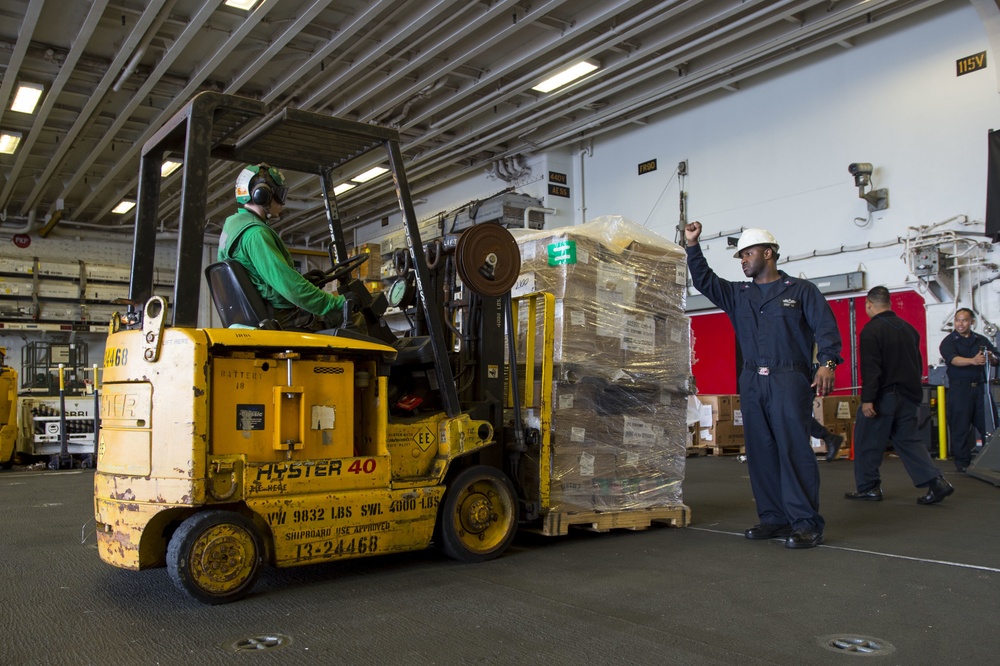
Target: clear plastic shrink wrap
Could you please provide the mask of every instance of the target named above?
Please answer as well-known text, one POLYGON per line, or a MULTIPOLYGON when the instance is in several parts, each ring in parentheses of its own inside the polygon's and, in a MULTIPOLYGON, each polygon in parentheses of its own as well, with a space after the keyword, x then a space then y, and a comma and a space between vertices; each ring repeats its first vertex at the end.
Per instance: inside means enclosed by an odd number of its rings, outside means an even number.
MULTIPOLYGON (((690 382, 690 330, 684 307, 687 272, 685 252, 680 246, 618 216, 600 217, 585 225, 518 235, 523 267, 514 296, 541 290, 555 295, 554 370, 552 394, 550 510, 555 511, 612 511, 653 508, 681 504, 687 437, 686 411, 690 382)), ((539 446, 531 447, 521 468, 525 488, 538 485, 539 446)), ((519 318, 519 340, 525 338, 529 324, 522 312, 519 318)), ((527 410, 528 426, 539 427, 539 411, 527 410)), ((518 362, 524 364, 524 345, 520 345, 518 362)), ((546 388, 535 382, 534 395, 546 388)))

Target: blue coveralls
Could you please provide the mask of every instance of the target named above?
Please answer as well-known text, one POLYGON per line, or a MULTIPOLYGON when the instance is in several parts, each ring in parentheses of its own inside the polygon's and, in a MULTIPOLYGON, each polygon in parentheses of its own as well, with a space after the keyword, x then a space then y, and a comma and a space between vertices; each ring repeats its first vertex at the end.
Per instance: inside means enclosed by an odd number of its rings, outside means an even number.
MULTIPOLYGON (((967 338, 953 331, 940 343, 939 350, 947 365, 948 387, 946 398, 946 412, 949 435, 954 461, 957 467, 968 467, 971 462, 973 443, 970 439, 970 429, 974 426, 982 438, 986 436, 985 384, 986 380, 986 369, 982 366, 954 366, 952 362, 955 357, 974 358, 984 346, 993 354, 998 354, 997 348, 986 337, 973 332, 967 338)), ((995 410, 992 418, 995 424, 996 416, 995 410)))
POLYGON ((766 298, 753 282, 731 282, 718 277, 709 266, 698 244, 686 248, 694 286, 730 317, 744 358, 744 366, 740 376, 740 393, 750 479, 760 522, 823 531, 825 523, 819 512, 819 466, 808 439, 813 395, 809 374, 814 343, 818 345, 818 361, 822 364, 829 360, 840 362, 841 338, 831 309, 817 288, 810 282, 793 278, 781 271, 779 285, 771 288, 766 298))

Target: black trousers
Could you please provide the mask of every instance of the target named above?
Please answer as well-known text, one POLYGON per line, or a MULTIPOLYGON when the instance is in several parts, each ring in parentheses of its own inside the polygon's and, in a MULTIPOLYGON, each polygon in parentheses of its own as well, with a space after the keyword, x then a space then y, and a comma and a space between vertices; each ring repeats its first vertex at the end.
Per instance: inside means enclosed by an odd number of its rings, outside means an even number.
POLYGON ((315 332, 340 327, 343 322, 343 314, 341 310, 332 311, 324 316, 315 315, 299 308, 274 310, 274 318, 283 330, 303 332, 315 332))
POLYGON ((824 440, 832 436, 832 433, 824 426, 811 416, 809 426, 809 435, 813 438, 824 440))
POLYGON ((877 415, 873 418, 867 418, 859 407, 857 414, 854 450, 854 468, 856 487, 859 492, 864 492, 879 486, 881 482, 880 467, 888 442, 892 441, 894 449, 901 459, 908 474, 916 487, 924 487, 943 474, 935 465, 918 433, 917 418, 918 404, 909 400, 894 392, 890 392, 876 399, 874 406, 877 415))
MULTIPOLYGON (((985 386, 981 382, 975 386, 953 382, 948 389, 946 397, 946 413, 950 441, 955 464, 966 467, 971 463, 974 442, 970 436, 970 430, 974 427, 984 441, 986 436, 985 386)), ((994 412, 994 423, 996 417, 994 412)))

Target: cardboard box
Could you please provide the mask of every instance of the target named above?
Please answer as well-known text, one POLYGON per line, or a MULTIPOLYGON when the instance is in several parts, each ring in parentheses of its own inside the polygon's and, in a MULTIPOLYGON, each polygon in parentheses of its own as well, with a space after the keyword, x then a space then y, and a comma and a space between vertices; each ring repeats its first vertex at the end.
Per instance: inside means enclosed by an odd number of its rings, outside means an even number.
MULTIPOLYGON (((731 421, 720 421, 715 423, 709 431, 709 435, 712 439, 704 444, 708 446, 729 447, 743 445, 745 437, 743 425, 736 425, 731 421)), ((705 434, 703 429, 701 436, 703 439, 705 434)))
POLYGON ((380 281, 382 264, 381 257, 381 245, 378 243, 370 243, 357 246, 349 252, 349 258, 361 254, 369 255, 368 261, 358 268, 354 273, 354 277, 364 281, 380 281))
POLYGON ((854 420, 860 404, 860 396, 828 396, 822 397, 816 396, 813 401, 813 417, 820 423, 827 426, 854 420))
POLYGON ((616 475, 616 457, 614 453, 608 453, 599 451, 593 452, 584 448, 577 448, 565 446, 553 450, 552 480, 564 483, 597 479, 614 479, 616 475))
POLYGON ((734 421, 735 411, 740 410, 740 402, 738 393, 733 395, 697 395, 698 399, 704 404, 712 407, 712 421, 734 421))

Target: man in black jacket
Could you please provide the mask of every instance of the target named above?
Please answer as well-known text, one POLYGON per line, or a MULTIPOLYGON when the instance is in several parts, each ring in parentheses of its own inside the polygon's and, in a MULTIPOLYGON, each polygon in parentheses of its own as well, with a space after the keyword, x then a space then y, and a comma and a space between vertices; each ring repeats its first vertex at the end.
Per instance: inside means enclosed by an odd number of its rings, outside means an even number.
POLYGON ((868 292, 865 307, 870 320, 860 334, 862 392, 855 433, 854 468, 857 491, 845 493, 846 499, 882 501, 879 469, 888 441, 892 440, 894 448, 915 486, 927 489, 927 493, 916 500, 920 504, 936 504, 953 493, 954 489, 934 464, 918 434, 917 412, 922 396, 922 361, 919 349, 920 337, 916 330, 892 311, 889 292, 884 286, 876 286, 868 292))

